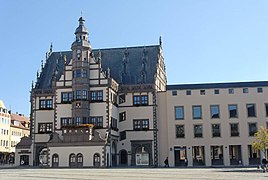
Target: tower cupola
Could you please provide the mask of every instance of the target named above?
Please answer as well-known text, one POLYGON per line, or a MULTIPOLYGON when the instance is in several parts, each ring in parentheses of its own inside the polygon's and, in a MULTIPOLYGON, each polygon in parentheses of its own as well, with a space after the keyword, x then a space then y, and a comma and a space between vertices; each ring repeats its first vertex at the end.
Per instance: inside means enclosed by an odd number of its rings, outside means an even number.
POLYGON ((85 21, 82 16, 81 18, 80 16, 79 21, 79 25, 76 29, 74 35, 75 33, 75 40, 72 44, 72 50, 79 48, 83 48, 82 47, 91 49, 91 45, 88 39, 88 31, 86 27, 85 26, 85 21))

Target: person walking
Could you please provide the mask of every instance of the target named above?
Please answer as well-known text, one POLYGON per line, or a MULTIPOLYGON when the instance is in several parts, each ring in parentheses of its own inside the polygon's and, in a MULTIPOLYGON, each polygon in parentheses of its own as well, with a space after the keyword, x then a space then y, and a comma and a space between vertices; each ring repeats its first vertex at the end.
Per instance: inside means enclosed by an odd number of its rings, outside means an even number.
POLYGON ((167 156, 164 162, 165 166, 163 167, 169 167, 169 163, 168 158, 167 156))
POLYGON ((189 159, 185 158, 185 167, 189 166, 188 165, 188 160, 189 159))
POLYGON ((264 174, 266 170, 267 171, 268 171, 267 168, 267 163, 268 163, 265 157, 263 157, 262 161, 262 165, 261 166, 263 170, 264 174))

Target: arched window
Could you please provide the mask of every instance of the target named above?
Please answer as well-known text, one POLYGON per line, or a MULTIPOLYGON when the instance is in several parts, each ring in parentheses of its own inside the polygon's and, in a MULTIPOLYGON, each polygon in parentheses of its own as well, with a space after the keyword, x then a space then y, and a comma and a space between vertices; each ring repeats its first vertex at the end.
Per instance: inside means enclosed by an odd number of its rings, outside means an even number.
POLYGON ((100 154, 96 153, 95 152, 93 159, 93 166, 96 167, 100 167, 100 160, 101 162, 100 154))
POLYGON ((73 154, 70 154, 69 159, 69 167, 75 167, 76 165, 76 158, 75 154, 71 153, 73 154))
POLYGON ((45 166, 47 165, 48 161, 48 152, 47 148, 44 148, 40 151, 39 156, 39 161, 40 165, 45 166))
POLYGON ((57 154, 53 154, 52 157, 52 167, 58 167, 59 165, 59 155, 57 154))
POLYGON ((77 153, 77 167, 83 167, 83 156, 80 152, 78 155, 77 153))

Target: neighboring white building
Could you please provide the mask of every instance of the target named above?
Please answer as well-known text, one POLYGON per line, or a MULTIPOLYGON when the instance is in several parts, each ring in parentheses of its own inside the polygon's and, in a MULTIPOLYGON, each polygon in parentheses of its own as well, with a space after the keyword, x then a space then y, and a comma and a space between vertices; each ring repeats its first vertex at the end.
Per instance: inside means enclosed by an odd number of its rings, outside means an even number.
POLYGON ((14 160, 15 154, 15 150, 16 144, 20 142, 22 137, 26 137, 30 135, 29 123, 30 125, 29 118, 28 118, 21 114, 12 114, 11 111, 8 111, 4 104, 2 100, 0 100, 0 165, 3 164, 11 164, 15 163, 15 158, 14 160))
POLYGON ((7 163, 8 159, 9 161, 10 145, 9 137, 10 129, 10 120, 11 118, 9 113, 2 100, 0 100, 0 164, 7 163))
POLYGON ((152 167, 163 166, 164 158, 169 157, 170 166, 184 166, 186 157, 190 166, 222 166, 259 164, 261 154, 251 148, 250 144, 254 134, 261 125, 266 126, 268 111, 268 82, 255 82, 200 84, 174 85, 167 85, 161 38, 158 45, 117 48, 103 49, 92 49, 82 16, 75 32, 75 40, 71 46, 72 51, 52 52, 52 47, 47 55, 45 64, 37 75, 37 80, 31 91, 31 136, 23 138, 16 148, 16 165, 27 165, 57 167, 96 167, 127 166, 152 167))

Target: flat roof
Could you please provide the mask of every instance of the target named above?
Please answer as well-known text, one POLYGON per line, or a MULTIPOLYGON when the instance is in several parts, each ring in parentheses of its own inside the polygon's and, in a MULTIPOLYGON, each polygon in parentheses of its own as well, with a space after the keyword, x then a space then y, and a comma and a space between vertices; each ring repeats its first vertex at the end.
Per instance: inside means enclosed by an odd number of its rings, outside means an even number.
POLYGON ((167 85, 166 88, 168 90, 182 90, 199 89, 213 89, 230 88, 234 88, 251 87, 259 87, 268 86, 268 81, 255 81, 251 82, 237 82, 219 83, 209 83, 191 84, 183 84, 167 85))

